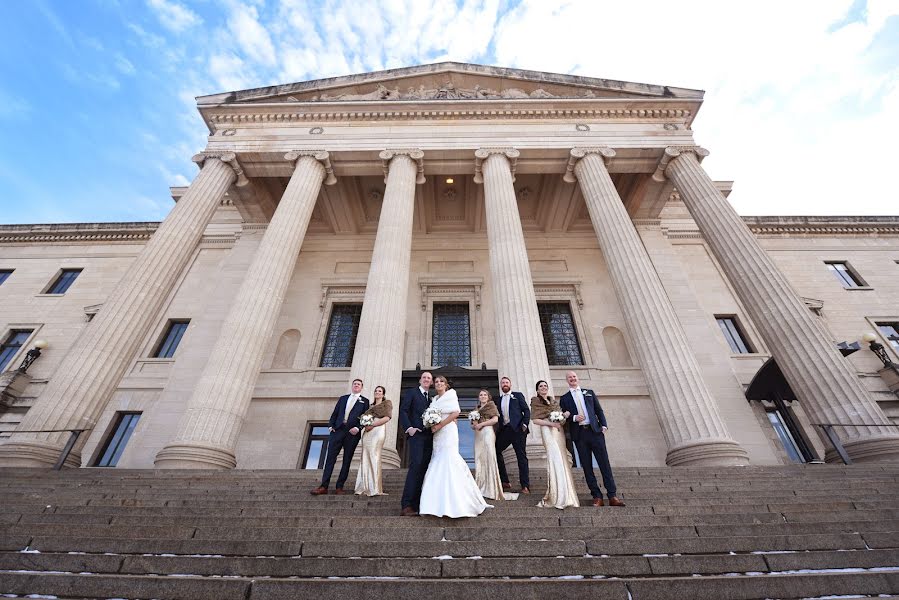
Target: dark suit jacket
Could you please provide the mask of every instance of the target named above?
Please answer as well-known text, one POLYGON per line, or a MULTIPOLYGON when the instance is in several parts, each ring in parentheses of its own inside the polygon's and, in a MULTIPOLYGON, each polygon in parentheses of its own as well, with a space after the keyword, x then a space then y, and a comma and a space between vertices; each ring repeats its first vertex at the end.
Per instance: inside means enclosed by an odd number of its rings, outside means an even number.
MULTIPOLYGON (((512 429, 516 431, 522 431, 522 426, 527 427, 531 420, 530 409, 522 393, 513 391, 511 394, 509 405, 509 419, 512 429)), ((497 407, 499 414, 499 427, 504 426, 504 419, 502 409, 502 393, 494 401, 497 407)))
POLYGON ((418 385, 405 391, 401 400, 399 414, 399 418, 401 429, 405 432, 408 428, 413 427, 419 429, 422 433, 431 434, 430 428, 426 428, 423 423, 422 415, 430 404, 430 397, 426 400, 420 390, 418 385))
POLYGON ((359 418, 369 409, 370 403, 366 397, 360 396, 355 405, 351 410, 348 421, 344 419, 346 412, 346 403, 352 394, 347 394, 339 398, 329 420, 329 427, 336 431, 345 425, 347 430, 360 427, 359 418))
MULTIPOLYGON (((589 425, 592 430, 597 433, 601 432, 603 427, 608 427, 607 422, 597 396, 592 389, 581 388, 584 398, 584 402, 590 421, 589 425)), ((582 427, 574 421, 574 416, 579 413, 576 403, 573 398, 572 394, 569 390, 560 398, 560 406, 563 412, 570 412, 571 416, 569 420, 569 431, 572 441, 578 440, 582 427)))

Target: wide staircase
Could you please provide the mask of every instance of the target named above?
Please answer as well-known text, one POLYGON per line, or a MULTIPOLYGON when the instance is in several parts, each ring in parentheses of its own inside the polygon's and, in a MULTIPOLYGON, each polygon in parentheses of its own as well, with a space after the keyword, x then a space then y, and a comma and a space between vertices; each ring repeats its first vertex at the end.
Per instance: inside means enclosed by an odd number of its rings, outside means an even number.
POLYGON ((856 466, 811 465, 790 467, 706 468, 620 468, 615 472, 626 508, 593 508, 579 471, 575 471, 583 508, 560 510, 535 507, 545 488, 545 473, 534 473, 532 495, 499 504, 479 518, 458 520, 398 516, 404 471, 385 472, 386 497, 309 496, 320 473, 313 471, 163 471, 82 469, 53 472, 19 469, 0 469, 0 597, 65 598, 184 598, 258 600, 308 598, 399 599, 404 598, 529 599, 562 597, 623 600, 708 599, 890 598, 899 593, 899 466, 856 466))

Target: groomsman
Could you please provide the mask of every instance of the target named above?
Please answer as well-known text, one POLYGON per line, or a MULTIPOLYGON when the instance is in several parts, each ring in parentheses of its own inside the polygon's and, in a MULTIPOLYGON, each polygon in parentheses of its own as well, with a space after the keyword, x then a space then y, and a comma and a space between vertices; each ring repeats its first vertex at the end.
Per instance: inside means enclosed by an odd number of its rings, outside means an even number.
POLYGON ((616 487, 608 457, 604 435, 608 428, 606 418, 593 389, 581 389, 577 374, 572 371, 565 374, 570 390, 561 397, 560 404, 561 410, 571 415, 568 421, 570 437, 576 448, 586 481, 591 492, 594 506, 604 506, 603 495, 598 485, 593 469, 592 461, 594 456, 600 469, 610 506, 626 506, 616 495, 616 487))
POLYGON ((343 449, 342 466, 335 487, 335 494, 340 495, 344 494, 343 486, 348 476, 353 456, 360 439, 360 426, 359 419, 369 408, 369 400, 362 395, 363 383, 362 379, 354 379, 352 383, 352 393, 340 397, 329 420, 329 437, 327 454, 320 486, 309 493, 313 495, 324 495, 328 493, 328 487, 338 454, 343 449))
POLYGON ((500 381, 501 395, 498 404, 500 415, 495 447, 499 471, 504 490, 510 490, 511 486, 502 453, 511 445, 515 452, 518 466, 522 494, 529 494, 529 470, 526 452, 526 443, 530 418, 530 410, 523 393, 511 391, 512 383, 508 377, 502 377, 500 381))
POLYGON ((432 373, 425 371, 421 375, 418 387, 407 390, 401 400, 399 414, 400 424, 407 437, 405 442, 408 448, 409 462, 407 476, 401 501, 401 516, 417 516, 424 477, 431 458, 433 443, 433 435, 431 429, 424 426, 422 416, 431 401, 428 392, 432 382, 432 373))

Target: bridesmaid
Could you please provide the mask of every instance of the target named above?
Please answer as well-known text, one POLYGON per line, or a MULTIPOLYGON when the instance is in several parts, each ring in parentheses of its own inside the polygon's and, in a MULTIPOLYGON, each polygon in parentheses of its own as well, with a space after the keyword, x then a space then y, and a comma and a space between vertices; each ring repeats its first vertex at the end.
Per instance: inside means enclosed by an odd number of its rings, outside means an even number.
POLYGON ((547 474, 548 490, 538 506, 562 509, 569 506, 578 507, 579 503, 568 460, 563 425, 549 420, 550 413, 554 411, 561 412, 560 403, 548 394, 548 383, 541 379, 536 386, 537 395, 531 399, 531 411, 532 423, 540 426, 541 436, 547 457, 547 474))
POLYGON ((499 413, 489 391, 482 388, 478 396, 478 405, 477 410, 482 418, 477 422, 472 422, 471 426, 475 433, 475 480, 482 494, 486 498, 494 500, 502 500, 506 499, 502 489, 502 483, 499 473, 495 447, 496 439, 494 427, 498 422, 499 413))
POLYGON ((381 456, 387 433, 384 425, 391 420, 392 408, 392 402, 385 398, 386 389, 382 386, 376 386, 374 392, 374 399, 370 408, 364 415, 370 415, 375 418, 373 424, 365 428, 362 437, 362 459, 355 486, 355 494, 369 496, 386 495, 382 490, 382 463, 381 456))

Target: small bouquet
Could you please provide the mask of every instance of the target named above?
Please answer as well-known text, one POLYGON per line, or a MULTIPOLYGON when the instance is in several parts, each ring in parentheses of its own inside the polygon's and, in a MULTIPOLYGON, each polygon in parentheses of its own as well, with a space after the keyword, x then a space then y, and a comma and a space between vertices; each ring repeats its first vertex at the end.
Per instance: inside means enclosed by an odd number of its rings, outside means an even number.
POLYGON ((475 410, 468 412, 468 419, 471 423, 475 423, 480 421, 481 420, 481 416, 479 412, 475 410))
POLYGON ((424 426, 430 428, 438 424, 443 420, 443 416, 437 408, 433 407, 428 407, 422 415, 422 418, 424 426))
POLYGON ((363 414, 360 418, 360 426, 364 428, 368 427, 373 425, 375 420, 374 416, 370 414, 363 414))
POLYGON ((560 411, 552 411, 549 416, 549 421, 555 423, 564 423, 566 420, 564 413, 560 411))

